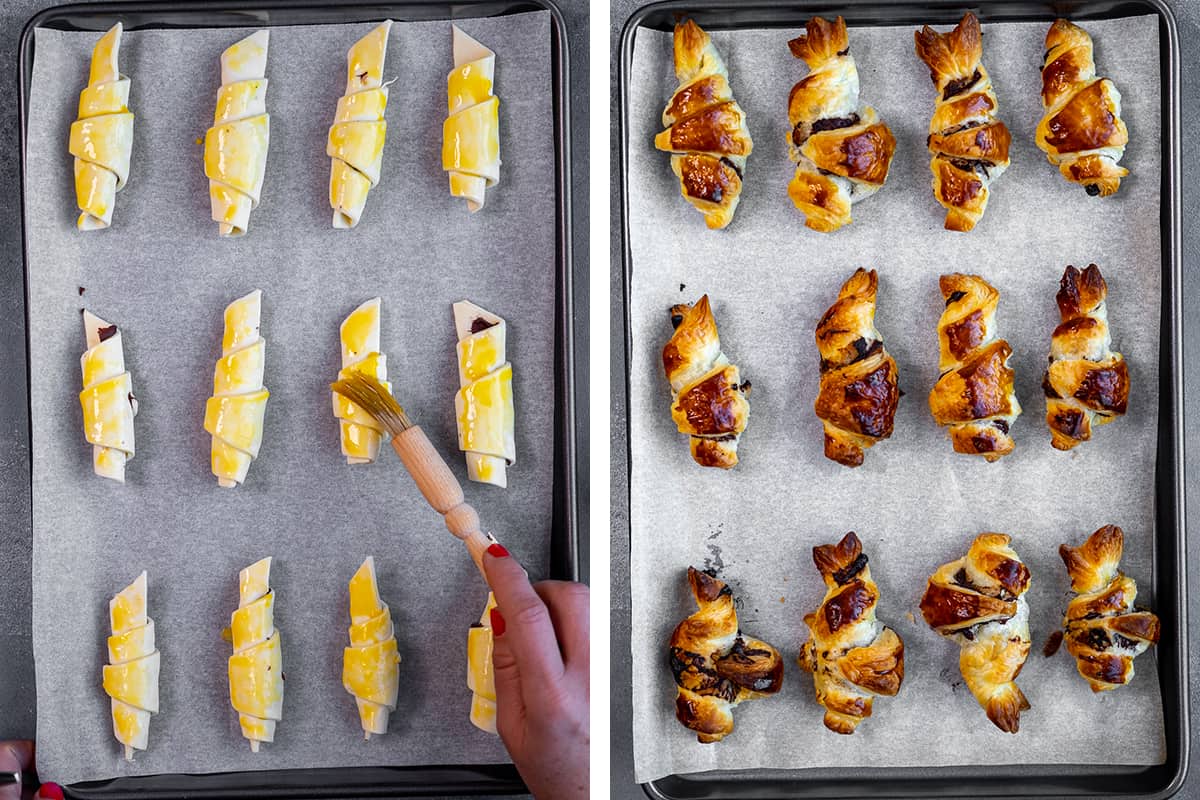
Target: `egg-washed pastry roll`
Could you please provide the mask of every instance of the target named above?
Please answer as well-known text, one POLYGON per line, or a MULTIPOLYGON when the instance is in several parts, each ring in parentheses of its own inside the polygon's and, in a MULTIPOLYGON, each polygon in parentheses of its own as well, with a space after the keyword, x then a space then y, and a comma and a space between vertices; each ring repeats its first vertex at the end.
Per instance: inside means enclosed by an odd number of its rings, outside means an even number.
POLYGON ((489 591, 487 603, 478 623, 471 626, 468 635, 467 685, 473 694, 470 715, 471 722, 480 729, 493 734, 497 734, 496 719, 496 701, 493 659, 494 638, 491 622, 491 610, 497 606, 494 597, 489 591))
POLYGON ((344 688, 355 698, 365 739, 370 739, 371 734, 387 734, 390 713, 395 710, 397 703, 400 658, 389 608, 380 598, 373 555, 366 559, 349 583, 350 611, 352 625, 349 630, 351 646, 344 649, 342 681, 344 688))
POLYGON ((461 301, 453 305, 458 340, 457 349, 460 380, 460 389, 455 399, 460 449, 465 452, 469 478, 474 481, 507 487, 506 467, 515 462, 514 410, 512 390, 512 365, 506 361, 506 324, 503 319, 468 301, 461 301))
POLYGON ((332 159, 330 183, 330 203, 333 209, 333 227, 341 229, 354 228, 360 220, 370 188, 379 182, 386 131, 385 111, 388 98, 388 87, 383 83, 382 76, 391 21, 386 20, 352 46, 347 55, 347 83, 345 93, 338 101, 334 123, 329 130, 327 153, 332 159))
POLYGON ((156 650, 154 621, 147 616, 147 574, 144 570, 134 582, 112 598, 109 604, 111 635, 107 638, 108 664, 103 667, 102 680, 104 691, 110 696, 114 736, 124 746, 125 760, 132 760, 134 751, 147 749, 150 718, 159 711, 160 653, 156 650))
POLYGON ((117 327, 85 310, 83 318, 87 347, 81 358, 83 390, 79 394, 83 415, 85 437, 93 446, 93 465, 95 474, 124 483, 126 462, 135 455, 134 420, 139 405, 133 393, 130 373, 125 368, 122 337, 117 327))
MULTIPOLYGON (((377 297, 360 304, 342 323, 340 329, 342 367, 337 380, 345 380, 352 372, 360 372, 377 380, 390 393, 391 385, 387 380, 386 355, 380 352, 380 322, 381 300, 377 297)), ((332 391, 333 412, 340 422, 341 449, 349 464, 370 463, 376 461, 381 440, 388 437, 387 432, 377 420, 341 394, 332 391)))
POLYGON ((220 236, 237 236, 246 233, 251 210, 258 205, 264 178, 269 142, 269 115, 266 110, 265 99, 268 83, 265 76, 269 36, 268 30, 261 30, 227 48, 221 56, 222 83, 218 92, 213 126, 207 130, 204 150, 205 173, 209 180, 212 219, 218 223, 220 236))
POLYGON ((274 591, 270 586, 271 557, 267 557, 242 570, 239 575, 239 607, 232 615, 229 636, 234 651, 227 662, 231 704, 238 713, 242 735, 250 742, 251 750, 257 754, 260 742, 273 742, 277 720, 281 720, 284 691, 280 634, 273 622, 274 591))
POLYGON ((259 452, 262 436, 264 415, 269 392, 264 386, 265 341, 259 334, 262 290, 255 290, 225 307, 222 357, 215 366, 213 395, 207 402, 203 427, 211 436, 211 468, 221 487, 232 488, 244 482, 250 464, 259 452))
POLYGON ((454 69, 448 74, 448 115, 443 130, 442 168, 449 173, 451 196, 465 198, 470 212, 476 212, 484 206, 486 188, 496 185, 499 179, 499 99, 493 94, 495 53, 456 27, 452 26, 454 69))
POLYGON ((69 151, 74 158, 74 175, 77 204, 81 211, 77 221, 77 228, 82 231, 107 228, 111 223, 116 194, 127 182, 130 166, 134 116, 128 106, 131 79, 119 73, 118 57, 123 26, 118 22, 99 39, 93 51, 88 86, 80 93, 78 117, 70 128, 69 151))

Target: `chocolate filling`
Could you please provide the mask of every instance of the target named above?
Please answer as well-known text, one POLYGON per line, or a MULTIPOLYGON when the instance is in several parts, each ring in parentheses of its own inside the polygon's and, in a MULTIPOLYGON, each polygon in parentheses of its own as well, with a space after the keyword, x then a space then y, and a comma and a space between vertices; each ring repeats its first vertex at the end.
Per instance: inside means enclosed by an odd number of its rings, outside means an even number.
POLYGON ((116 324, 98 329, 99 342, 103 342, 115 336, 118 330, 116 324))
POLYGON ((964 92, 975 83, 980 80, 981 75, 979 71, 975 70, 972 76, 968 78, 962 78, 954 80, 947 84, 943 92, 943 100, 948 100, 964 92))
POLYGON ((474 319, 471 325, 470 332, 473 334, 478 333, 496 325, 498 323, 491 322, 481 317, 474 319))

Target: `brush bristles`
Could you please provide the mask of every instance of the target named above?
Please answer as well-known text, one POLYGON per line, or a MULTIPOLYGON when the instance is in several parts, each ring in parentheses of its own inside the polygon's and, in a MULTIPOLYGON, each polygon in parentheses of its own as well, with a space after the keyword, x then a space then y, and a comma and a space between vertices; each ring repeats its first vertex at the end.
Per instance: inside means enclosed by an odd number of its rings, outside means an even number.
POLYGON ((347 378, 331 384, 331 390, 345 397, 379 422, 394 436, 403 432, 413 425, 402 408, 394 398, 375 378, 354 371, 347 378))

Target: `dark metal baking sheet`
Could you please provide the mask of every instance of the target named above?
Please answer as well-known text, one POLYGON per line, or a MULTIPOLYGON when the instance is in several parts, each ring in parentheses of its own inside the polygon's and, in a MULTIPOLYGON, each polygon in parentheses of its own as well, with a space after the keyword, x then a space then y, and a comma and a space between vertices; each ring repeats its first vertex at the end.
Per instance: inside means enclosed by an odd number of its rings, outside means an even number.
MULTIPOLYGON (((37 27, 71 31, 105 31, 119 19, 127 30, 208 27, 268 26, 366 22, 389 18, 401 22, 500 16, 533 11, 550 11, 552 20, 552 86, 555 127, 556 263, 554 487, 551 537, 550 576, 557 579, 579 580, 579 524, 577 502, 573 298, 572 294, 569 57, 565 24, 553 0, 459 0, 455 2, 312 2, 308 0, 213 0, 193 6, 166 2, 126 2, 64 5, 44 10, 28 20, 20 40, 19 77, 22 197, 24 192, 26 124, 37 27)), ((79 783, 67 788, 68 797, 105 798, 132 795, 149 800, 178 797, 219 798, 243 796, 317 798, 386 797, 527 793, 514 766, 482 764, 214 773, 202 775, 158 775, 79 783)), ((25 265, 27 374, 30 368, 28 334, 28 261, 25 265)), ((24 217, 22 221, 23 253, 26 249, 24 217)))
MULTIPOLYGON (((838 769, 716 771, 672 776, 642 784, 647 796, 664 800, 700 798, 920 798, 966 796, 977 798, 1022 796, 1166 798, 1179 791, 1186 773, 1189 751, 1183 429, 1182 282, 1179 165, 1179 41, 1175 18, 1163 0, 1000 0, 900 2, 786 2, 719 0, 668 0, 640 7, 628 20, 621 35, 619 87, 620 152, 626 354, 626 406, 628 410, 632 323, 630 317, 631 260, 628 197, 628 93, 634 42, 640 28, 669 32, 680 17, 689 16, 706 29, 799 28, 813 15, 842 15, 850 26, 911 25, 954 25, 968 9, 984 23, 1050 21, 1063 15, 1079 22, 1146 14, 1159 16, 1162 90, 1162 161, 1161 194, 1162 272, 1159 429, 1156 468, 1156 511, 1154 593, 1164 633, 1156 652, 1162 693, 1167 756, 1163 764, 1149 767, 1097 765, 1000 765, 989 767, 838 769)), ((631 471, 631 453, 626 449, 626 470, 631 471)))

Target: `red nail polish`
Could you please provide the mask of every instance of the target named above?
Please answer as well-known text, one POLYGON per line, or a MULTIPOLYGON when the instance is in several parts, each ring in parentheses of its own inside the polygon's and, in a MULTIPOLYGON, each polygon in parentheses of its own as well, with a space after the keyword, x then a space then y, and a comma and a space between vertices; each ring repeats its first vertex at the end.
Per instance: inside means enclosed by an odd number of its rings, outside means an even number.
POLYGON ((500 637, 505 633, 506 627, 505 620, 497 608, 492 608, 490 612, 490 620, 494 637, 500 637))
POLYGON ((52 782, 42 783, 38 791, 39 795, 50 800, 64 800, 64 792, 60 785, 52 782))
POLYGON ((487 552, 494 557, 499 558, 505 558, 510 557, 510 553, 500 543, 494 543, 487 548, 487 552))

